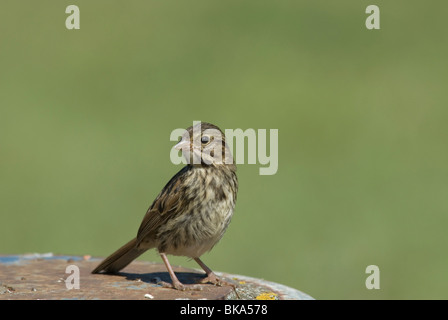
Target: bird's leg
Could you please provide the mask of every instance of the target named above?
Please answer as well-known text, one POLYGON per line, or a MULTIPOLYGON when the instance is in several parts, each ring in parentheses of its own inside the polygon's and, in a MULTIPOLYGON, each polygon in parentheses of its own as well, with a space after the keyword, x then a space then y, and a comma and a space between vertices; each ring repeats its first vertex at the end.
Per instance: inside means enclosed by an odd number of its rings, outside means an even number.
POLYGON ((194 258, 194 259, 201 267, 205 272, 207 276, 205 278, 201 280, 201 283, 210 283, 221 286, 224 285, 228 285, 234 287, 235 287, 235 284, 225 281, 221 279, 208 267, 198 258, 194 258))
POLYGON ((167 283, 163 281, 159 283, 164 287, 169 288, 173 288, 175 289, 184 291, 185 290, 202 290, 201 286, 195 285, 185 285, 180 282, 174 272, 171 266, 165 253, 160 253, 160 254, 165 265, 171 278, 172 282, 172 284, 167 283))
POLYGON ((204 283, 211 283, 218 286, 227 285, 232 287, 238 299, 241 299, 236 288, 236 284, 221 279, 208 267, 198 258, 194 258, 194 259, 201 267, 206 273, 207 277, 203 279, 199 282, 204 283))

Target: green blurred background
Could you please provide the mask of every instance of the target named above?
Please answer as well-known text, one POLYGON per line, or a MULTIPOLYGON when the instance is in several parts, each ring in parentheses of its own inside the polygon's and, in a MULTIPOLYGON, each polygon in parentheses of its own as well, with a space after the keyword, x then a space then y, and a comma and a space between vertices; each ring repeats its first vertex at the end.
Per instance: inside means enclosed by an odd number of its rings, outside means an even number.
MULTIPOLYGON (((211 122, 223 128, 279 129, 279 170, 274 176, 259 176, 259 165, 238 165, 240 188, 235 216, 223 240, 203 260, 215 270, 262 278, 295 287, 319 299, 387 299, 448 298, 447 212, 448 208, 448 93, 448 28, 446 23, 447 1, 398 1, 200 0, 180 1, 22 1, 2 0, 0 18, 0 254, 51 252, 60 254, 106 256, 135 236, 144 213, 165 183, 180 167, 170 163, 169 153, 173 143, 168 139, 172 129, 189 127, 196 120, 211 122), (381 8, 381 31, 365 29, 365 8, 372 3, 381 8), (78 4, 81 14, 81 30, 65 29, 66 6, 78 4), (381 271, 381 290, 367 290, 365 268, 374 263, 381 271)), ((196 263, 181 257, 172 257, 172 264, 197 268, 196 263)), ((143 259, 161 261, 154 251, 143 255, 143 259)))

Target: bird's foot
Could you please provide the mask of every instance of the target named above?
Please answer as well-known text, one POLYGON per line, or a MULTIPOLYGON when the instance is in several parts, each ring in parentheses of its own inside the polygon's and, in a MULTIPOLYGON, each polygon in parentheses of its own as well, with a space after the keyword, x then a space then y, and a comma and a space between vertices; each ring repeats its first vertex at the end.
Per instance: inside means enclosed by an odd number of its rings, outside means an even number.
POLYGON ((204 278, 200 280, 200 283, 210 283, 217 286, 228 286, 232 287, 238 299, 242 299, 241 298, 238 293, 237 289, 237 285, 235 283, 224 280, 217 276, 212 272, 211 272, 204 278))
POLYGON ((236 286, 234 283, 224 280, 217 276, 213 272, 209 274, 204 278, 200 280, 200 283, 209 283, 213 284, 217 286, 231 286, 235 288, 236 286))

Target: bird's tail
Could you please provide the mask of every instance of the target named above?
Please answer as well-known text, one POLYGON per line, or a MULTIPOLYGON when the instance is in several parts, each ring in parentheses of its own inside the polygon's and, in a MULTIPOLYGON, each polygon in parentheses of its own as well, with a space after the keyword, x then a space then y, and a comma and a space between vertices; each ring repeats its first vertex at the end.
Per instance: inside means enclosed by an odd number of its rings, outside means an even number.
POLYGON ((94 273, 100 273, 102 270, 106 273, 116 273, 125 267, 142 254, 150 248, 137 248, 137 242, 136 238, 134 238, 105 259, 91 272, 94 273))

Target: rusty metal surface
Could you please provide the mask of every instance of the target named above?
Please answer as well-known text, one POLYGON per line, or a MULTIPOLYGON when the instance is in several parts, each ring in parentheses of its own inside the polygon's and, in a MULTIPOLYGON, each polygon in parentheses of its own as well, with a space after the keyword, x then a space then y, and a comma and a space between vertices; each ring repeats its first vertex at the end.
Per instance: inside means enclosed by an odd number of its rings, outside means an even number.
MULTIPOLYGON (((159 263, 135 261, 116 275, 90 274, 91 270, 98 264, 101 259, 93 259, 88 256, 83 257, 73 256, 55 256, 51 254, 42 254, 10 256, 0 256, 0 299, 90 299, 116 299, 125 300, 129 299, 150 300, 197 299, 218 300, 224 299, 267 300, 300 299, 313 299, 307 295, 295 289, 258 279, 221 273, 218 274, 229 282, 235 283, 236 289, 231 286, 217 286, 210 284, 199 285, 201 290, 181 291, 163 287, 159 284, 160 280, 167 282, 171 281, 164 265, 159 263), (69 288, 73 283, 73 271, 65 270, 69 266, 76 266, 79 270, 79 289, 69 288)), ((180 281, 186 284, 195 284, 205 277, 204 273, 198 270, 179 267, 173 268, 180 281)))

